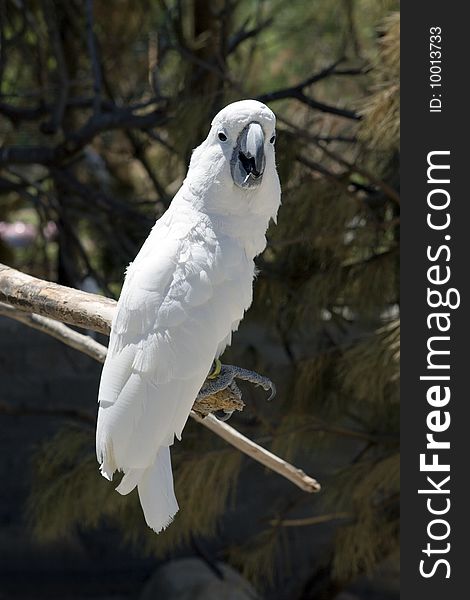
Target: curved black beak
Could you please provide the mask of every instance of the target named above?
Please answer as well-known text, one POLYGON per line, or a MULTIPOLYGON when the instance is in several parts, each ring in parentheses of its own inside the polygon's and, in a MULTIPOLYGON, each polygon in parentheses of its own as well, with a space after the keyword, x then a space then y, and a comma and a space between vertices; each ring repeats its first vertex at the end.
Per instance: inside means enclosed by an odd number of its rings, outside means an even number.
POLYGON ((232 176, 235 183, 241 187, 252 187, 260 182, 265 168, 265 160, 264 145, 265 141, 263 129, 259 123, 253 122, 245 127, 241 133, 232 157, 232 176))
POLYGON ((255 178, 259 178, 263 174, 265 158, 264 155, 264 133, 259 123, 251 123, 243 130, 240 142, 239 159, 247 175, 251 175, 255 178))

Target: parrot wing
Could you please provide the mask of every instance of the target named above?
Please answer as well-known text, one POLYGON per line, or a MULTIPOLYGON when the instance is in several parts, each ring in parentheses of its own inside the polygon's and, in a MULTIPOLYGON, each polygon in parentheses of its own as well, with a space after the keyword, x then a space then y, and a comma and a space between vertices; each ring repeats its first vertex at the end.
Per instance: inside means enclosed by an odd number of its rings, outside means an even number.
POLYGON ((175 433, 179 438, 193 403, 223 340, 227 337, 233 323, 239 321, 251 300, 251 293, 244 293, 236 271, 246 269, 246 257, 236 242, 221 244, 204 224, 186 222, 180 217, 178 222, 160 219, 136 259, 128 269, 113 323, 108 353, 102 375, 99 394, 100 405, 97 430, 97 453, 103 474, 110 478, 115 469, 147 468, 162 445, 172 445, 175 433))

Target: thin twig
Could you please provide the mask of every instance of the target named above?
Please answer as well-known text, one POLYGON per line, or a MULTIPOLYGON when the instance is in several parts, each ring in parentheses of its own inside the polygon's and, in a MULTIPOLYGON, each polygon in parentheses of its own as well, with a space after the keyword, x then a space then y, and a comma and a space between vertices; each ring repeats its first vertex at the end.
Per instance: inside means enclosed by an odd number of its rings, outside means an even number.
POLYGON ((85 354, 99 362, 104 362, 106 356, 107 350, 105 346, 99 343, 89 336, 78 332, 65 325, 53 319, 36 314, 22 312, 5 303, 0 302, 0 315, 8 317, 13 319, 49 335, 69 346, 85 354))
POLYGON ((305 93, 305 89, 312 85, 322 80, 331 76, 355 75, 364 74, 363 68, 355 68, 338 70, 337 67, 344 59, 339 59, 319 72, 312 75, 306 79, 293 86, 267 93, 257 96, 257 99, 262 102, 271 102, 288 98, 293 98, 316 110, 354 120, 360 120, 361 116, 356 112, 348 109, 332 106, 316 100, 312 96, 305 93))
POLYGON ((313 142, 329 157, 348 169, 350 173, 356 172, 360 175, 366 178, 373 184, 382 190, 383 193, 399 206, 400 204, 400 197, 397 191, 384 181, 376 177, 367 170, 360 166, 351 163, 338 154, 326 147, 322 140, 317 140, 313 142))
POLYGON ((350 518, 353 516, 351 513, 343 512, 339 512, 337 513, 333 513, 304 518, 293 519, 277 520, 273 520, 269 523, 274 526, 291 527, 309 526, 314 525, 325 523, 334 520, 350 518))
POLYGON ((112 112, 102 113, 98 116, 93 116, 79 129, 69 134, 66 140, 53 147, 43 145, 37 146, 25 146, 17 145, 0 147, 0 167, 9 164, 28 164, 35 163, 45 165, 59 165, 80 151, 96 137, 106 131, 120 129, 148 129, 164 123, 167 119, 163 111, 157 108, 145 114, 134 114, 130 108, 120 108, 112 112))
POLYGON ((250 29, 247 29, 247 21, 241 27, 228 41, 227 54, 231 54, 245 41, 256 36, 267 27, 271 25, 274 19, 270 17, 250 29))

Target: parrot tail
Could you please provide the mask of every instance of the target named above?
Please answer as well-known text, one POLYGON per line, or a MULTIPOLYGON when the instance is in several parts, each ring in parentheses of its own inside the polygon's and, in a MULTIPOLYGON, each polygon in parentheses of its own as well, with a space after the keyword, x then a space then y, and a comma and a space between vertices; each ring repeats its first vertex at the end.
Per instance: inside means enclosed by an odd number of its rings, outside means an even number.
POLYGON ((167 527, 172 521, 179 508, 174 491, 170 452, 170 448, 166 446, 161 446, 152 465, 145 469, 131 469, 126 472, 120 484, 115 490, 124 495, 128 494, 137 486, 141 505, 148 526, 158 533, 167 527))

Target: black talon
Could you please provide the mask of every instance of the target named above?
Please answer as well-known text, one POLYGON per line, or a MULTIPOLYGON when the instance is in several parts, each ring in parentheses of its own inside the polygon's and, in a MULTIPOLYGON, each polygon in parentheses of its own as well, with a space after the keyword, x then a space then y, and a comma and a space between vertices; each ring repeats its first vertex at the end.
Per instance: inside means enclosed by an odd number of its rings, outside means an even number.
POLYGON ((275 397, 277 393, 276 387, 275 387, 274 383, 271 382, 269 389, 271 390, 269 397, 267 398, 267 402, 268 402, 272 401, 275 397))
POLYGON ((220 410, 222 411, 217 411, 213 413, 219 421, 224 422, 229 420, 232 415, 234 411, 232 410, 220 410))

